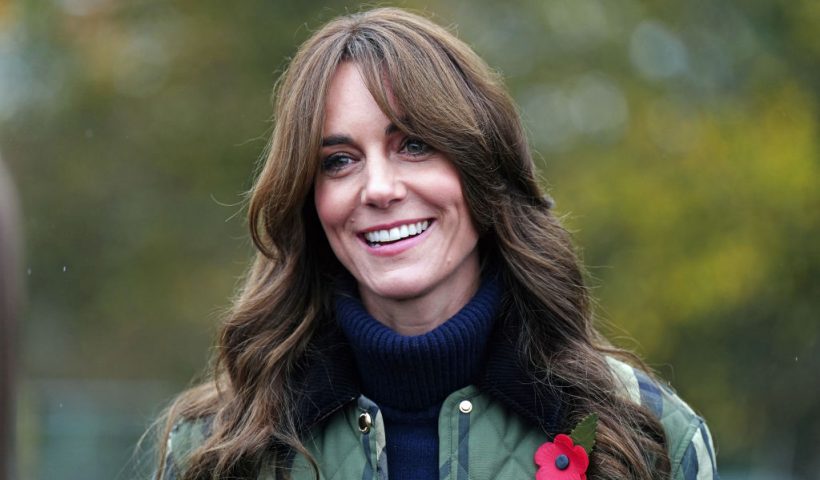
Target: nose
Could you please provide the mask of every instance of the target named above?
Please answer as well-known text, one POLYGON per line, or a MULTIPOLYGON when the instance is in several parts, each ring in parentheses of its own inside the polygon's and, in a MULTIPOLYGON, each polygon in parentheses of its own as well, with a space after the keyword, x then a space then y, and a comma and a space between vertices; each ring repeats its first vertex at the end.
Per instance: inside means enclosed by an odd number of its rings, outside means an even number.
POLYGON ((376 157, 369 157, 365 164, 366 172, 366 181, 361 193, 361 200, 362 204, 378 208, 386 208, 394 203, 403 199, 406 195, 406 186, 397 167, 389 157, 381 156, 376 157))

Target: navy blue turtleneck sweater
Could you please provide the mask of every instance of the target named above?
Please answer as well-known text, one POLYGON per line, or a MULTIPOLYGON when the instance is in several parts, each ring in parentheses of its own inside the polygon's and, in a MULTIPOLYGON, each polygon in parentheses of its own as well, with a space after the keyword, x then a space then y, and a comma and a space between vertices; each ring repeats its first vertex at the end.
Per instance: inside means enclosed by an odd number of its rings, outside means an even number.
POLYGON ((438 478, 438 414, 443 401, 449 394, 474 382, 482 369, 487 342, 500 302, 500 288, 497 279, 486 276, 476 294, 458 313, 430 332, 417 336, 400 335, 373 318, 354 295, 340 293, 336 298, 336 312, 338 321, 351 345, 360 375, 363 394, 379 405, 385 422, 389 478, 420 480, 438 478))

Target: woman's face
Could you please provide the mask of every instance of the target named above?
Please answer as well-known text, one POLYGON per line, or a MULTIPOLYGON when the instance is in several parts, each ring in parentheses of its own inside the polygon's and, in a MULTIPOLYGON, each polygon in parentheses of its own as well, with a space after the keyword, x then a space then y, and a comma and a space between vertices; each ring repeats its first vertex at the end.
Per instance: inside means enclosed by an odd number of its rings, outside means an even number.
POLYGON ((366 305, 385 300, 403 300, 417 298, 433 293, 450 295, 454 298, 472 294, 478 283, 479 265, 477 246, 478 235, 465 202, 458 172, 450 160, 418 139, 408 137, 394 126, 370 94, 356 64, 346 61, 339 66, 331 82, 326 104, 319 172, 315 181, 315 203, 320 221, 332 249, 339 260, 358 281, 360 292, 366 305))

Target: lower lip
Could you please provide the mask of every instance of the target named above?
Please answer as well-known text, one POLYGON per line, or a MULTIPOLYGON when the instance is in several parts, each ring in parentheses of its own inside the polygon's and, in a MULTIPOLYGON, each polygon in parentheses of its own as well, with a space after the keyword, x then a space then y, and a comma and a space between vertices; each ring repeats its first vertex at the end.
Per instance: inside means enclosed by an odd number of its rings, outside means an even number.
POLYGON ((371 254, 377 256, 385 256, 385 257, 397 255, 413 247, 424 240, 430 231, 435 228, 435 222, 432 220, 427 229, 420 234, 392 243, 376 247, 368 245, 364 238, 360 237, 365 246, 366 250, 371 254))

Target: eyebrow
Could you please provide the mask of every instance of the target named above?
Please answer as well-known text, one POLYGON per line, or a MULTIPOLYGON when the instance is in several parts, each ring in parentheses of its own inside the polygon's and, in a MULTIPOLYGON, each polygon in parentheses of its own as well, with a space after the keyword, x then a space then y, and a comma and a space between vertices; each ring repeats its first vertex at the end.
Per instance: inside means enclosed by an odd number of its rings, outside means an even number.
POLYGON ((395 133, 399 131, 399 129, 395 124, 391 122, 386 128, 385 130, 385 134, 388 135, 395 133))
POLYGON ((327 137, 323 138, 322 143, 322 147, 326 147, 338 145, 349 145, 353 143, 353 141, 351 137, 347 135, 332 135, 327 137))
MULTIPOLYGON (((354 143, 351 136, 342 134, 336 135, 331 135, 322 139, 321 147, 327 147, 339 145, 351 145, 354 143)), ((390 135, 401 130, 392 122, 385 128, 385 135, 390 135)))

